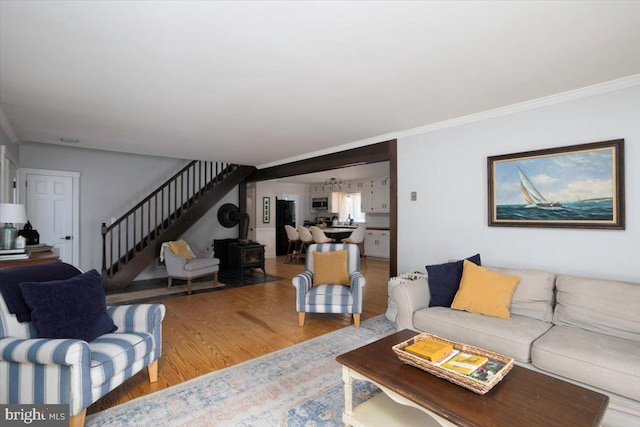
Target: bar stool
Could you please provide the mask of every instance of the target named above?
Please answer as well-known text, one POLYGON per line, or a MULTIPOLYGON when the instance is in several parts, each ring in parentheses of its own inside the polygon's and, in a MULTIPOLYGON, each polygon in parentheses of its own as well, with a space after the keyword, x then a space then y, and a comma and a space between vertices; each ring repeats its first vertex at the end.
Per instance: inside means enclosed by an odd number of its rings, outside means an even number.
POLYGON ((366 232, 366 227, 362 226, 359 226, 351 233, 349 237, 342 239, 343 244, 344 243, 357 244, 360 249, 360 255, 364 260, 366 266, 366 258, 364 250, 364 240, 366 232))
POLYGON ((315 226, 311 226, 310 229, 311 234, 315 243, 333 243, 335 240, 328 237, 326 235, 319 227, 315 226))
POLYGON ((284 225, 288 240, 288 246, 287 255, 284 262, 293 261, 294 256, 297 254, 301 240, 298 232, 295 228, 290 225, 284 225))
POLYGON ((299 252, 300 256, 306 256, 306 250, 308 246, 314 243, 314 240, 312 235, 308 228, 298 224, 297 229, 299 235, 301 243, 299 252))

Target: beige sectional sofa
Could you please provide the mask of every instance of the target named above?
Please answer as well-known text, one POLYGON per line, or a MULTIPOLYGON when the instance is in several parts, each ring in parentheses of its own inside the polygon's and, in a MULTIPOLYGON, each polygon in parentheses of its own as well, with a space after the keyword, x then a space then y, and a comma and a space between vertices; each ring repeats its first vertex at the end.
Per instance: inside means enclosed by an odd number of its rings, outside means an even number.
POLYGON ((467 343, 510 356, 519 365, 567 380, 608 395, 611 399, 602 425, 621 426, 640 425, 640 284, 635 283, 552 274, 544 271, 487 267, 491 271, 521 277, 513 296, 510 309, 511 319, 503 319, 442 307, 429 307, 430 296, 428 279, 409 281, 393 288, 391 297, 398 309, 397 323, 399 330, 408 329, 427 332, 453 340, 467 343))

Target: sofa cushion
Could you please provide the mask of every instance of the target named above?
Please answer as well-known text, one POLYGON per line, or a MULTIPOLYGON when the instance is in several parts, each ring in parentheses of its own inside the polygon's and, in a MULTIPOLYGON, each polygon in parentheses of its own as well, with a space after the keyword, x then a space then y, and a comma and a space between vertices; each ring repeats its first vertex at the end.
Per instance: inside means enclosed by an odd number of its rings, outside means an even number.
POLYGON ((513 315, 508 320, 440 307, 431 307, 418 310, 414 313, 413 322, 415 328, 444 338, 473 345, 511 357, 521 362, 529 362, 531 358, 531 346, 534 341, 552 327, 551 323, 538 320, 523 316, 513 315))
POLYGON ((176 255, 183 257, 187 260, 195 259, 196 257, 188 243, 183 240, 174 241, 168 242, 169 247, 172 252, 176 255))
POLYGON ((460 287, 451 305, 451 309, 461 310, 506 319, 510 318, 509 308, 511 304, 513 294, 520 280, 518 276, 507 275, 491 271, 465 260, 462 278, 460 282, 460 287))
POLYGON ((57 262, 38 265, 20 266, 9 268, 3 268, 0 272, 0 291, 10 314, 15 314, 18 322, 27 322, 31 321, 31 311, 24 300, 19 284, 25 282, 40 282, 66 279, 83 273, 72 265, 62 262, 57 262))
POLYGON ((520 281, 514 293, 511 304, 510 311, 512 315, 521 315, 548 322, 551 322, 553 318, 554 290, 555 278, 554 274, 541 270, 519 269, 515 269, 486 266, 489 270, 504 274, 512 275, 520 277, 520 281))
MULTIPOLYGON (((429 280, 429 290, 431 296, 429 306, 437 306, 450 307, 453 300, 459 288, 460 281, 463 273, 463 259, 442 264, 426 266, 429 280)), ((477 254, 466 259, 480 266, 481 264, 480 254, 477 254)))
POLYGON ((131 332, 129 333, 116 333, 106 334, 89 343, 90 355, 90 371, 92 388, 100 385, 129 368, 134 362, 142 359, 153 351, 153 337, 151 333, 137 332, 131 332))
POLYGON ((185 271, 189 271, 198 272, 198 270, 209 269, 213 267, 217 268, 211 271, 218 271, 220 262, 218 258, 197 258, 188 261, 185 263, 184 268, 185 271))
POLYGON ((534 366, 540 369, 603 389, 636 400, 640 400, 640 346, 637 342, 569 326, 555 326, 534 343, 532 351, 532 361, 534 366))
POLYGON ((314 285, 325 284, 350 285, 350 276, 348 270, 348 250, 337 250, 326 252, 316 252, 314 255, 314 274, 313 281, 314 285))
POLYGON ((336 310, 342 310, 343 307, 348 307, 353 305, 353 298, 351 288, 346 286, 340 285, 325 284, 313 286, 306 294, 306 311, 323 312, 336 312, 336 310))
POLYGON ((19 285, 27 304, 32 310, 31 314, 32 322, 37 332, 38 338, 66 339, 70 338, 91 341, 103 334, 113 332, 117 329, 107 311, 101 275, 95 270, 90 271, 64 280, 57 280, 45 282, 26 282, 19 285))
POLYGON ((640 310, 638 306, 640 299, 640 284, 635 283, 561 275, 556 280, 557 294, 557 302, 554 314, 554 323, 558 325, 575 326, 591 331, 636 341, 636 346, 640 340, 640 310))

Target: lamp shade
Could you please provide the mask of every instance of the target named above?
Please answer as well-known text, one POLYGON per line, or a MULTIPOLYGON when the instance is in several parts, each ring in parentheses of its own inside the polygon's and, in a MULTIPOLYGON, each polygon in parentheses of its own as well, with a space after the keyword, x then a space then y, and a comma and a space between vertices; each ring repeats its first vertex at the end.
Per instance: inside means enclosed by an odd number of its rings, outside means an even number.
POLYGON ((0 222, 4 223, 23 224, 27 222, 26 210, 24 205, 18 204, 0 203, 0 222))

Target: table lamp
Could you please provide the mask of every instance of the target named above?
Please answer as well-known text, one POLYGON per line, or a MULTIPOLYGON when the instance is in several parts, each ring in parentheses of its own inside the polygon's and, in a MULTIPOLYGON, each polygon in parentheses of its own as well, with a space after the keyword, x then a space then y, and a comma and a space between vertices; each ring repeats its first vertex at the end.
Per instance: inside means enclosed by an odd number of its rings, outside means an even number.
POLYGON ((0 228, 0 249, 10 249, 15 247, 15 241, 17 234, 17 228, 14 226, 21 223, 26 223, 27 221, 25 206, 20 204, 0 203, 0 222, 4 222, 4 227, 0 228))

